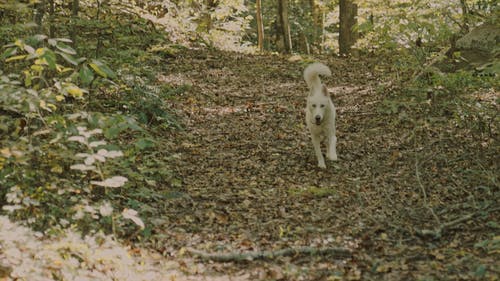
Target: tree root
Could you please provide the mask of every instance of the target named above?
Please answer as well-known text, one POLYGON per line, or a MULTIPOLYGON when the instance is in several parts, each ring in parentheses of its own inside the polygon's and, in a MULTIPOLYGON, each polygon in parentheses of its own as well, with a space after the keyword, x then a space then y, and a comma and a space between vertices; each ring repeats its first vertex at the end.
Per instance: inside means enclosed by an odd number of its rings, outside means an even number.
POLYGON ((279 250, 271 251, 238 252, 224 253, 219 254, 209 253, 191 248, 186 248, 187 252, 204 260, 209 260, 217 262, 242 262, 256 260, 268 260, 284 256, 312 255, 317 256, 330 256, 336 259, 344 259, 349 258, 353 255, 350 250, 343 248, 338 248, 328 247, 324 248, 304 247, 299 247, 297 248, 287 248, 279 250))

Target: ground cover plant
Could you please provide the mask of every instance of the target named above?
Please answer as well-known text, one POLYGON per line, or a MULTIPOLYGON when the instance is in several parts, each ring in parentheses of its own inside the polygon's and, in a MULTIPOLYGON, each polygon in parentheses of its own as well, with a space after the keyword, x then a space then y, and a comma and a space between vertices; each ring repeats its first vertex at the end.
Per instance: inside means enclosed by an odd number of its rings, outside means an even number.
POLYGON ((339 1, 249 1, 74 1, 70 4, 54 1, 1 1, 0 111, 0 280, 311 280, 495 280, 499 274, 498 93, 498 5, 493 1, 389 1, 353 1, 358 8, 358 22, 351 30, 358 38, 347 54, 338 55, 339 19, 339 1), (332 69, 331 78, 324 78, 337 109, 338 162, 328 162, 326 170, 318 169, 303 118, 307 88, 302 76, 304 67, 318 60, 332 69))

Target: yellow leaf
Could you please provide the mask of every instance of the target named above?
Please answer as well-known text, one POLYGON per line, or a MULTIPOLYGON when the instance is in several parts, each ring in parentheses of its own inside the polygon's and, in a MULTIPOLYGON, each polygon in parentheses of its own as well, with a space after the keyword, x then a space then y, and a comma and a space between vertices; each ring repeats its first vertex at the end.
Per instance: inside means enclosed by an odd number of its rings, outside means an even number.
POLYGON ((23 48, 24 44, 21 40, 17 39, 14 44, 20 48, 23 48))
POLYGON ((31 69, 38 72, 42 72, 44 68, 42 67, 44 66, 39 65, 35 65, 37 64, 33 65, 32 64, 31 69))
POLYGON ((44 100, 40 100, 39 105, 41 108, 50 112, 51 112, 53 111, 49 108, 44 100))
POLYGON ((64 67, 60 65, 56 65, 56 67, 59 73, 63 73, 68 72, 73 70, 73 68, 65 67, 64 67))
POLYGON ((65 99, 63 95, 56 95, 55 97, 56 101, 58 101, 59 102, 64 100, 65 99))
POLYGON ((26 70, 24 71, 23 72, 25 76, 25 85, 26 87, 30 87, 32 84, 32 76, 30 72, 26 70))
POLYGON ((43 59, 36 59, 34 63, 37 65, 48 65, 48 64, 45 58, 41 58, 43 59))
POLYGON ((70 95, 76 98, 82 97, 83 95, 83 90, 76 86, 69 86, 66 90, 70 95))
POLYGON ((0 149, 0 154, 2 154, 5 158, 9 158, 13 156, 17 158, 18 158, 24 155, 23 154, 21 151, 14 149, 16 148, 12 149, 7 147, 6 148, 0 149))
POLYGON ((38 48, 35 52, 36 54, 40 56, 44 54, 45 53, 45 49, 43 48, 38 48))
POLYGON ((57 108, 54 104, 50 103, 49 104, 48 102, 47 107, 53 110, 56 110, 57 108))
POLYGON ((8 158, 12 156, 11 151, 10 153, 10 148, 7 147, 5 148, 0 149, 0 153, 5 157, 8 158))
POLYGON ((180 247, 182 248, 178 251, 178 255, 181 256, 185 255, 187 251, 187 249, 183 247, 180 247))
POLYGON ((57 174, 61 174, 63 172, 63 168, 59 165, 57 165, 57 164, 53 166, 50 171, 57 174))
POLYGON ((100 67, 94 63, 89 63, 89 64, 94 71, 98 74, 103 77, 107 77, 107 74, 103 71, 102 71, 100 67))
POLYGON ((21 60, 25 58, 26 58, 27 55, 16 55, 18 56, 14 56, 9 58, 4 61, 7 62, 18 60, 21 60))

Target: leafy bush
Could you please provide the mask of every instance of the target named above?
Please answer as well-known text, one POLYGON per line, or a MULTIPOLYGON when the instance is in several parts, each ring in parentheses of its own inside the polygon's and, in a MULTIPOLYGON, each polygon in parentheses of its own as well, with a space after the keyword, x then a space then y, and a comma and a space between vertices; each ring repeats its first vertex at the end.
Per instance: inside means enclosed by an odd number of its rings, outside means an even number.
POLYGON ((134 210, 126 208, 120 213, 113 211, 124 206, 111 206, 111 200, 125 185, 128 179, 118 174, 125 164, 115 159, 124 155, 116 145, 107 144, 106 138, 111 139, 124 130, 130 129, 141 130, 132 118, 113 116, 76 111, 77 105, 85 100, 91 86, 97 81, 105 81, 116 77, 113 71, 102 62, 75 56, 76 52, 68 45, 71 41, 67 39, 51 39, 41 35, 37 35, 8 45, 1 56, 7 73, 0 73, 0 119, 5 122, 0 129, 4 132, 0 149, 0 193, 3 209, 10 212, 13 217, 23 220, 38 229, 59 226, 63 227, 74 226, 86 231, 96 228, 94 224, 100 224, 102 229, 115 233, 118 227, 124 226, 125 219, 129 219, 144 229, 144 225, 134 210))

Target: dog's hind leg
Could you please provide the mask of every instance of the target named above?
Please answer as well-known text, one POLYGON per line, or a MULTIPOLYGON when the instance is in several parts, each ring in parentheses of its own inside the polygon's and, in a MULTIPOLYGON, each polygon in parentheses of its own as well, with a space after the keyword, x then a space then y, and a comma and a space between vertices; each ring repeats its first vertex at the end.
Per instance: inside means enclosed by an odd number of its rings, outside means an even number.
POLYGON ((318 162, 318 166, 321 168, 326 168, 326 166, 324 158, 321 151, 320 141, 320 137, 313 135, 311 136, 314 149, 318 162))

